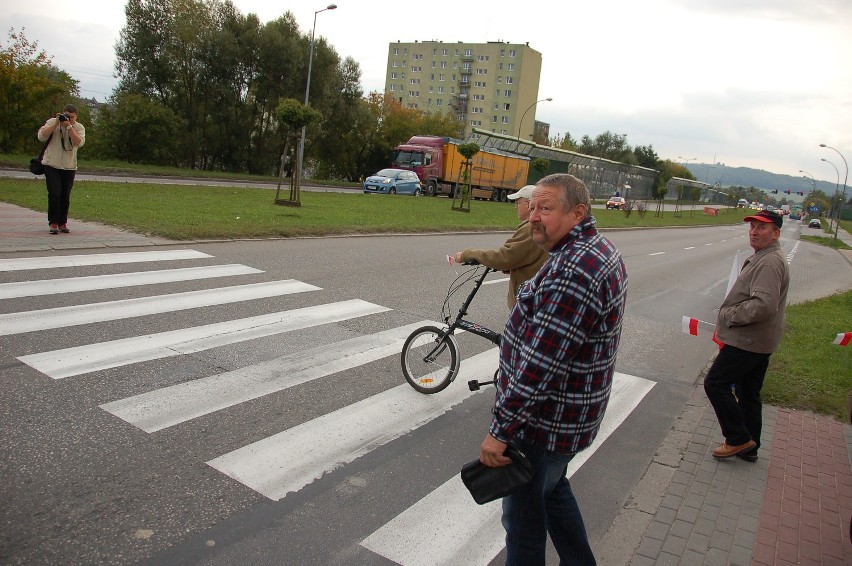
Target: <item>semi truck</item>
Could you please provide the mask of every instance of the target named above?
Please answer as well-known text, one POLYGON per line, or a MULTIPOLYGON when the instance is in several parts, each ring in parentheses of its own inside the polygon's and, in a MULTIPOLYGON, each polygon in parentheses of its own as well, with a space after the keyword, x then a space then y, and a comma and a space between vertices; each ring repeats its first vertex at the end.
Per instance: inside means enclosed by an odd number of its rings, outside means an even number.
MULTIPOLYGON (((431 196, 446 195, 454 198, 461 182, 461 166, 465 158, 458 152, 458 147, 463 141, 448 137, 419 135, 411 137, 407 142, 398 146, 394 149, 391 167, 414 171, 418 176, 424 188, 425 194, 431 196)), ((473 156, 470 171, 471 197, 481 199, 506 202, 508 195, 516 191, 526 184, 529 170, 529 158, 494 149, 483 149, 473 156)))

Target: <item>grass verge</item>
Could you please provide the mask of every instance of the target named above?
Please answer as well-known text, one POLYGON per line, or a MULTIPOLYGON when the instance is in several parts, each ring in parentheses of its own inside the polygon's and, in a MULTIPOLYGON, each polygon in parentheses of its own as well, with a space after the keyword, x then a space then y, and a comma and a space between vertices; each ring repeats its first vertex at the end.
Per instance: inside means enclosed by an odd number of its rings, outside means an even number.
POLYGON ((848 396, 852 387, 852 346, 841 347, 832 343, 838 333, 852 331, 852 290, 814 301, 788 306, 784 337, 778 350, 770 357, 770 363, 762 393, 764 401, 771 404, 802 410, 807 410, 832 416, 843 422, 848 421, 847 404, 848 396))
MULTIPOLYGON (((348 234, 512 230, 518 225, 515 208, 511 204, 476 201, 471 202, 471 213, 453 212, 448 198, 366 195, 359 192, 333 193, 302 191, 301 208, 274 205, 274 191, 267 189, 189 186, 91 181, 76 181, 72 195, 71 216, 76 219, 115 225, 137 232, 178 240, 189 239, 254 238, 312 236, 348 234)), ((601 228, 657 227, 738 224, 742 216, 724 209, 719 216, 704 216, 700 210, 684 210, 679 218, 669 211, 658 216, 652 211, 642 217, 635 211, 628 217, 621 211, 596 209, 594 213, 601 228)), ((0 178, 0 200, 37 210, 46 209, 46 197, 43 179, 22 179, 0 178)))

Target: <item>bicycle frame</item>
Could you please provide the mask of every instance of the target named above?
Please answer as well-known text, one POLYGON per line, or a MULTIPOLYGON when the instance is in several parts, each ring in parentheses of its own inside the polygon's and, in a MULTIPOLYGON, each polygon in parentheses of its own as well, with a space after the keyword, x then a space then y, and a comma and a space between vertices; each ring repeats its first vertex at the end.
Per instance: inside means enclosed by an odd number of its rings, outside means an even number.
POLYGON ((497 270, 486 267, 482 274, 475 281, 474 286, 470 293, 459 309, 458 313, 454 321, 450 324, 450 316, 447 316, 444 321, 448 325, 447 334, 452 334, 459 328, 487 339, 496 345, 500 345, 501 334, 480 325, 463 319, 468 313, 468 309, 488 274, 497 270))

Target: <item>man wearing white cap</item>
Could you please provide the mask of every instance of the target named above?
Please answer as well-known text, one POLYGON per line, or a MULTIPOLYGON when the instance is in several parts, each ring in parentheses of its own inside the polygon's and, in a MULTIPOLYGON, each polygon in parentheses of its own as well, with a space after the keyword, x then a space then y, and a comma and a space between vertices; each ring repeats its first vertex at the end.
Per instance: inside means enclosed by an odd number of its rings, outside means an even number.
POLYGON ((455 254, 455 261, 459 263, 472 260, 491 268, 509 273, 508 305, 510 309, 514 306, 518 290, 521 284, 534 276, 547 258, 547 253, 533 241, 528 220, 530 215, 529 202, 535 185, 527 185, 507 197, 515 202, 517 207, 517 215, 520 223, 514 234, 498 249, 466 249, 455 254))

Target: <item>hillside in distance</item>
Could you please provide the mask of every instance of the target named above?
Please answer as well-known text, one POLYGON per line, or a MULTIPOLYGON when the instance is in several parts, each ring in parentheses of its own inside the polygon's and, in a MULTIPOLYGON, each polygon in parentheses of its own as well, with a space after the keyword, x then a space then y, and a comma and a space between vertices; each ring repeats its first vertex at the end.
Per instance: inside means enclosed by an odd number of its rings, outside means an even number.
MULTIPOLYGON (((728 167, 721 163, 713 165, 702 163, 687 163, 686 166, 698 181, 704 182, 714 185, 718 182, 722 187, 733 186, 753 187, 767 191, 777 190, 779 195, 788 189, 793 193, 801 191, 807 194, 811 192, 813 185, 809 177, 801 176, 797 177, 784 174, 777 174, 763 170, 744 167, 728 167)), ((815 187, 828 195, 834 195, 836 188, 836 184, 818 180, 815 187)))

